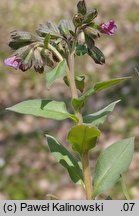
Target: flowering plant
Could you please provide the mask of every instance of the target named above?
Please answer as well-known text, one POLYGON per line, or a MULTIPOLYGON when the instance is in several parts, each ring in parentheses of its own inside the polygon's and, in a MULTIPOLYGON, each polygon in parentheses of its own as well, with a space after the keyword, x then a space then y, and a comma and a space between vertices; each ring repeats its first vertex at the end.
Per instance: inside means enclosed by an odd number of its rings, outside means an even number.
MULTIPOLYGON (((11 40, 9 46, 14 50, 14 54, 9 58, 4 61, 5 65, 10 66, 18 70, 26 71, 33 67, 35 71, 41 73, 45 72, 47 85, 49 88, 57 78, 63 77, 63 80, 71 92, 71 104, 73 109, 73 113, 69 113, 64 102, 45 99, 37 99, 24 101, 6 109, 23 114, 28 114, 56 120, 64 120, 68 118, 74 123, 68 134, 67 139, 73 149, 77 154, 71 152, 50 135, 46 135, 49 148, 52 154, 55 158, 67 171, 71 179, 74 183, 79 184, 85 189, 86 199, 96 199, 97 196, 110 188, 120 179, 122 179, 122 175, 128 168, 132 159, 134 148, 134 138, 129 138, 116 142, 104 150, 100 155, 96 162, 96 166, 92 177, 89 164, 89 152, 95 148, 97 144, 100 134, 101 136, 100 125, 103 124, 107 117, 113 110, 115 106, 120 100, 113 102, 104 108, 95 113, 89 114, 85 116, 82 115, 82 109, 85 105, 86 100, 95 93, 118 84, 130 78, 131 77, 126 77, 118 78, 97 83, 85 92, 84 90, 85 84, 85 75, 76 75, 74 71, 74 61, 76 56, 89 55, 94 61, 97 64, 103 65, 105 62, 105 57, 101 50, 96 45, 96 41, 102 34, 113 35, 117 29, 117 26, 113 20, 105 23, 99 24, 94 21, 98 14, 97 9, 88 10, 84 0, 80 0, 77 5, 77 13, 74 15, 73 20, 63 20, 58 24, 51 22, 47 22, 46 24, 40 25, 36 31, 37 35, 32 34, 28 32, 17 31, 13 31, 11 35, 11 40), (80 90, 81 95, 78 94, 80 90)), ((127 190, 124 190, 125 197, 128 198, 127 190)))

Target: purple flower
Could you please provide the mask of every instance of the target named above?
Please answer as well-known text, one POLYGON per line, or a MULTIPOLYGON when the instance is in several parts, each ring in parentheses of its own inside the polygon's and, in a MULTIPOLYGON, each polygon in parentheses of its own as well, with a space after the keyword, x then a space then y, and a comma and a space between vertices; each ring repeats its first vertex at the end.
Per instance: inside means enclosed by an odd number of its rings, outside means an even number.
POLYGON ((115 21, 111 20, 105 23, 102 23, 100 26, 100 31, 105 34, 110 35, 112 35, 116 32, 117 28, 117 24, 116 26, 115 21))
POLYGON ((10 66, 16 69, 18 69, 21 63, 21 59, 17 58, 15 55, 11 57, 4 60, 4 64, 7 66, 10 66))

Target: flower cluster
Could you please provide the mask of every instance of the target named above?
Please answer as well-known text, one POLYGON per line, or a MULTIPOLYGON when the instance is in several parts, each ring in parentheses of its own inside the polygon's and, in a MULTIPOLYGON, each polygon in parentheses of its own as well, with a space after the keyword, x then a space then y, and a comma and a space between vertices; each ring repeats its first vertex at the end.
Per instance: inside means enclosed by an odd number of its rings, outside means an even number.
POLYGON ((82 55, 87 54, 98 64, 105 64, 105 59, 104 55, 99 48, 95 47, 95 40, 100 37, 102 33, 109 35, 114 34, 117 28, 116 24, 113 20, 99 25, 94 21, 98 14, 97 9, 87 10, 86 4, 84 0, 80 0, 77 5, 77 12, 74 16, 72 21, 68 20, 62 20, 58 25, 52 22, 47 22, 46 24, 40 25, 36 31, 37 35, 34 35, 28 32, 17 31, 13 31, 11 35, 11 40, 9 45, 15 52, 12 56, 4 61, 4 64, 23 71, 27 71, 29 69, 33 66, 36 72, 42 73, 45 67, 51 68, 55 67, 59 60, 55 54, 54 50, 58 51, 61 56, 66 59, 68 52, 73 52, 73 47, 75 50, 75 55, 82 55))

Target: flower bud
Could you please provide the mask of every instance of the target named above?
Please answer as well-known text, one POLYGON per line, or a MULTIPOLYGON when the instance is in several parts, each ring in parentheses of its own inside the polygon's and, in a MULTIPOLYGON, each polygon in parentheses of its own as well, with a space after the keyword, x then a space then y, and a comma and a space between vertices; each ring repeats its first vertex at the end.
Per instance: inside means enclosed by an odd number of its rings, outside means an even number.
POLYGON ((91 10, 93 11, 88 12, 86 16, 85 15, 84 23, 88 23, 87 24, 93 21, 93 19, 95 19, 97 17, 98 13, 96 9, 91 10))
POLYGON ((83 31, 81 31, 78 36, 77 40, 79 45, 83 45, 85 42, 85 36, 83 31))
POLYGON ((52 53, 50 53, 52 52, 46 49, 42 49, 41 54, 43 58, 44 62, 47 66, 52 68, 52 66, 53 68, 55 64, 52 53))
POLYGON ((85 15, 87 13, 87 9, 86 5, 85 0, 81 0, 83 1, 79 1, 77 5, 78 11, 78 13, 82 13, 80 14, 85 15))
POLYGON ((9 44, 9 45, 12 49, 16 49, 15 50, 19 48, 30 44, 37 41, 37 37, 32 34, 28 32, 18 31, 13 31, 11 34, 11 39, 12 39, 9 44))
POLYGON ((33 62, 34 68, 36 72, 43 73, 44 69, 44 63, 43 59, 41 55, 41 53, 42 47, 41 50, 38 46, 37 49, 36 47, 33 53, 33 62))
POLYGON ((27 56, 23 59, 19 67, 19 69, 23 71, 23 72, 28 70, 30 67, 31 69, 32 63, 33 50, 31 49, 27 56))
POLYGON ((87 29, 86 27, 84 31, 85 33, 85 34, 94 39, 99 38, 100 37, 100 33, 99 30, 96 29, 91 27, 87 27, 87 29))
POLYGON ((84 16, 80 13, 76 14, 73 18, 73 23, 75 26, 76 27, 81 26, 83 22, 84 18, 84 16))

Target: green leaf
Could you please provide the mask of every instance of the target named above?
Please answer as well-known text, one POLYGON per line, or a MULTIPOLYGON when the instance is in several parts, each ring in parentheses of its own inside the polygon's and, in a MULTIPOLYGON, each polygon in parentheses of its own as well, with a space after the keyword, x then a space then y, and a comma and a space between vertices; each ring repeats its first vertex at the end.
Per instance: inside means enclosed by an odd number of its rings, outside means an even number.
POLYGON ((36 99, 30 100, 24 101, 6 109, 8 110, 23 114, 29 114, 40 117, 48 118, 58 120, 63 120, 69 118, 77 122, 78 121, 76 117, 73 115, 67 112, 66 106, 64 102, 53 101, 49 100, 36 99))
POLYGON ((109 147, 105 149, 99 157, 97 161, 95 170, 94 179, 94 197, 107 190, 113 186, 119 179, 121 174, 127 170, 131 162, 133 156, 134 148, 134 138, 128 138, 115 143, 109 147))
MULTIPOLYGON (((84 84, 85 78, 85 76, 83 75, 78 75, 80 76, 75 76, 75 83, 78 90, 80 90, 80 92, 83 92, 85 83, 84 84)), ((65 77, 63 79, 66 85, 69 86, 69 82, 67 76, 63 76, 65 77)))
POLYGON ((76 54, 77 56, 81 56, 85 55, 88 51, 85 45, 77 45, 76 50, 76 54))
POLYGON ((105 57, 103 53, 102 54, 101 50, 94 46, 90 49, 89 47, 88 49, 88 53, 91 58, 93 58, 93 60, 94 60, 96 64, 101 64, 101 65, 105 63, 105 57))
POLYGON ((74 99, 72 100, 72 104, 75 110, 78 110, 82 108, 83 107, 86 100, 87 98, 88 100, 88 97, 97 92, 108 88, 121 83, 122 82, 132 77, 122 77, 124 78, 119 78, 106 81, 97 83, 96 82, 95 86, 91 88, 80 97, 78 99, 74 99))
POLYGON ((106 107, 102 109, 95 113, 84 116, 83 121, 85 122, 83 123, 89 124, 89 125, 98 127, 100 124, 103 124, 107 117, 113 110, 115 106, 119 101, 120 103, 120 100, 119 100, 117 101, 116 101, 110 104, 106 107))
POLYGON ((110 80, 97 83, 96 84, 94 87, 95 92, 100 91, 113 86, 118 84, 124 81, 127 81, 125 80, 132 78, 130 77, 121 77, 123 78, 118 78, 110 80))
POLYGON ((71 179, 74 183, 81 184, 83 183, 83 176, 82 171, 79 165, 77 160, 64 146, 57 142, 57 140, 53 137, 49 135, 46 135, 49 148, 52 154, 55 158, 62 166, 66 168, 69 174, 71 179))
POLYGON ((81 154, 82 154, 89 151, 91 149, 95 147, 97 137, 100 136, 100 131, 95 127, 91 127, 81 124, 83 125, 78 125, 73 127, 69 132, 68 136, 68 140, 72 145, 73 150, 79 152, 81 154))
POLYGON ((80 89, 81 94, 84 90, 85 80, 85 76, 81 75, 77 76, 76 75, 75 80, 76 86, 79 91, 80 89))
POLYGON ((61 77, 64 73, 67 65, 66 60, 62 60, 64 61, 59 62, 57 66, 52 70, 46 73, 46 76, 47 86, 50 87, 56 79, 61 77))

